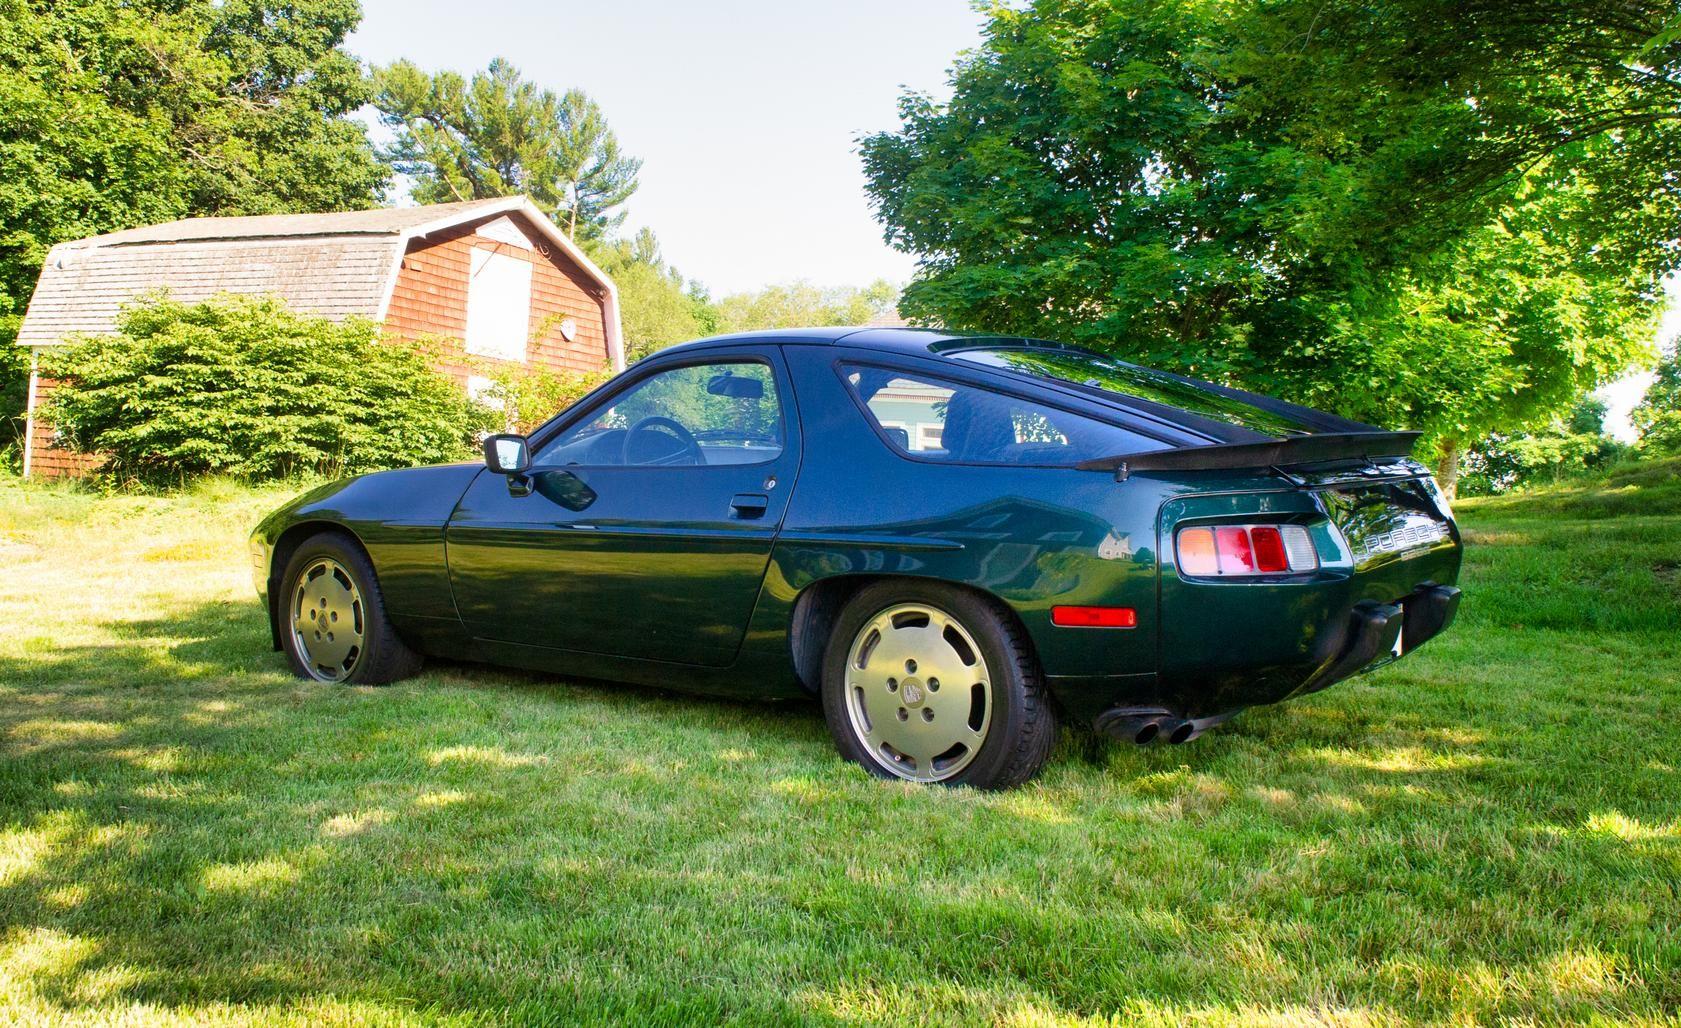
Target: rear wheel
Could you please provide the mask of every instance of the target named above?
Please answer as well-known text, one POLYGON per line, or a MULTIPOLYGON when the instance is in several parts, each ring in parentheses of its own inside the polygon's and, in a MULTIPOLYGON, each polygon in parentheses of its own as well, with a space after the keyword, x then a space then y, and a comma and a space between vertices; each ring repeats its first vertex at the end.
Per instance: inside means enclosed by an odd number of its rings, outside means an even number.
POLYGON ((422 659, 399 638, 386 615, 381 591, 372 564, 356 543, 340 534, 328 532, 311 537, 294 552, 283 575, 278 596, 282 641, 295 674, 318 681, 360 684, 386 684, 418 672, 422 659))
POLYGON ((1007 610, 981 596, 939 583, 894 580, 868 586, 853 597, 839 617, 824 658, 823 695, 826 718, 840 752, 876 775, 926 783, 1002 788, 1028 780, 1044 765, 1058 730, 1024 634, 1007 610))

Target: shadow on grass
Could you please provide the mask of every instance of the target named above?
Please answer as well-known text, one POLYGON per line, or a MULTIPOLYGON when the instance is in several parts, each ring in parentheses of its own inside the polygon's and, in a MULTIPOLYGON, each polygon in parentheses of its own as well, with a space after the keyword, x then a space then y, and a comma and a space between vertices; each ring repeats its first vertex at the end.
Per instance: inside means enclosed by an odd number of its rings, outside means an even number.
POLYGON ((1521 694, 1493 717, 1402 677, 1371 685, 1246 717, 1190 747, 1146 749, 1077 742, 1034 788, 993 796, 877 783, 835 759, 816 710, 707 700, 444 664, 391 689, 335 688, 291 679, 249 606, 217 603, 111 628, 112 642, 0 661, 0 957, 12 991, 55 1013, 147 1003, 191 1014, 219 1002, 270 1012, 335 1001, 360 1011, 507 1021, 958 1020, 1267 1009, 1374 1014, 1655 1012, 1681 999, 1672 922, 1680 829, 1661 817, 1668 765, 1649 769, 1631 805, 1567 751, 1573 740, 1530 718, 1521 694))

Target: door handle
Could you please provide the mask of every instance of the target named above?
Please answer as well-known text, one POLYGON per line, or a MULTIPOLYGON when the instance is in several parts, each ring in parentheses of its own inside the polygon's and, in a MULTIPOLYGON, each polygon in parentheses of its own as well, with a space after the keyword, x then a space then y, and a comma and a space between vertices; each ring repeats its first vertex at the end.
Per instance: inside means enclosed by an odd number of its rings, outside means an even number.
POLYGON ((744 493, 735 495, 730 502, 732 517, 740 519, 755 519, 763 516, 768 508, 769 498, 767 494, 748 494, 744 493))

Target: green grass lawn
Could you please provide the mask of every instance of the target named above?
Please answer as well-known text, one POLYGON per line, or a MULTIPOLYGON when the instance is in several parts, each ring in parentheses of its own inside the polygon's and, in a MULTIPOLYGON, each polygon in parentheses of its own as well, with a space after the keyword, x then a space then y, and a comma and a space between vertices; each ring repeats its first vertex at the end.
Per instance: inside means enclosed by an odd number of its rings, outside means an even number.
POLYGON ((0 1024, 20 1021, 1001 1023, 1616 1020, 1677 1023, 1681 977, 1681 470, 1673 463, 1531 496, 1465 503, 1467 597, 1456 629, 1401 664, 1285 706, 1253 711, 1188 746, 1141 748, 1069 738, 1038 783, 1000 795, 878 782, 835 757, 816 706, 734 704, 453 665, 384 690, 299 683, 271 650, 245 567, 244 533, 282 494, 218 487, 179 497, 112 497, 0 482, 0 1024))

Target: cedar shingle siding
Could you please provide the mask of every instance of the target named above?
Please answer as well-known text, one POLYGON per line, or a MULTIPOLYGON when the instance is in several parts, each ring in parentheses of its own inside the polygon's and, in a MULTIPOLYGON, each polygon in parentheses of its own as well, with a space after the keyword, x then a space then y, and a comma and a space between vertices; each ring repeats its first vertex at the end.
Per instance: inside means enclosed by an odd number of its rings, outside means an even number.
POLYGON ((471 253, 475 247, 529 261, 534 265, 525 363, 563 371, 596 372, 608 363, 602 288, 565 261, 556 261, 552 246, 544 255, 541 239, 533 240, 532 250, 477 233, 476 226, 463 226, 409 242, 384 323, 393 335, 409 337, 442 336, 452 341, 440 351, 439 367, 465 383, 470 374, 502 362, 468 354, 464 348, 471 253), (560 321, 569 317, 578 325, 575 338, 570 343, 561 336, 560 321))
MULTIPOLYGON (((51 250, 18 334, 20 346, 55 345, 77 335, 112 333, 121 307, 144 294, 165 289, 174 300, 194 303, 223 292, 277 296, 299 312, 340 320, 355 315, 383 321, 393 336, 455 340, 440 353, 439 368, 465 384, 471 363, 460 340, 465 331, 470 253, 479 247, 533 262, 530 329, 543 335, 527 342, 526 361, 558 369, 593 371, 605 365, 622 366, 616 298, 610 280, 522 196, 462 203, 324 214, 191 219, 60 244, 51 250), (568 317, 578 326, 573 341, 564 340, 558 323, 568 317)), ((57 449, 51 429, 33 415, 53 383, 37 382, 30 398, 31 423, 25 461, 27 474, 82 474, 91 462, 57 449)))

